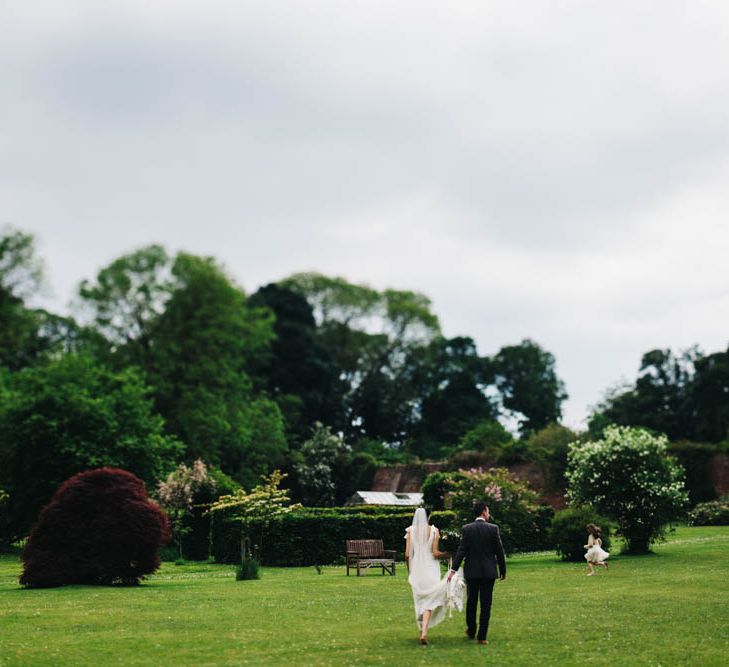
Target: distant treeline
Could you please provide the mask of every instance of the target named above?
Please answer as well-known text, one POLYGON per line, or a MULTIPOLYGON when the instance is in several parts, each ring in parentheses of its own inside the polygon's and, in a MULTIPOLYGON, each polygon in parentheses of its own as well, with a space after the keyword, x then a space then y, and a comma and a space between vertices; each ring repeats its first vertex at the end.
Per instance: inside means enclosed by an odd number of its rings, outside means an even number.
MULTIPOLYGON (((416 291, 378 289, 314 273, 296 274, 247 294, 215 259, 181 252, 173 256, 157 244, 121 256, 78 287, 72 317, 32 308, 27 304, 43 286, 43 273, 32 236, 9 227, 0 233, 0 487, 11 508, 0 519, 25 527, 59 482, 80 469, 102 465, 126 466, 152 484, 180 462, 202 459, 248 488, 273 467, 287 470, 295 498, 339 502, 358 484, 365 484, 377 464, 412 459, 444 459, 464 451, 492 453, 494 459, 520 455, 519 444, 500 422, 517 423, 522 444, 561 418, 561 407, 567 395, 551 354, 529 339, 502 348, 493 356, 480 355, 472 337, 444 338, 429 299, 416 291)), ((694 350, 676 358, 666 350, 646 354, 637 383, 611 395, 592 417, 589 429, 596 434, 609 422, 649 426, 676 439, 694 439, 715 443, 725 440, 729 423, 729 352, 705 356, 694 350)), ((572 434, 559 433, 560 447, 572 434)))

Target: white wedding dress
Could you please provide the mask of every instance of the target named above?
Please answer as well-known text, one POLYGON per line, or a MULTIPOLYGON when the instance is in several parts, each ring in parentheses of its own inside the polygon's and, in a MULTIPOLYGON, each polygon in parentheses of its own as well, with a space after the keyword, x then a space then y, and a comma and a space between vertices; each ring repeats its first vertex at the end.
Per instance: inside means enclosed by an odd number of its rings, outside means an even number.
POLYGON ((417 625, 422 630, 422 614, 428 610, 432 611, 428 627, 433 627, 443 620, 448 609, 455 608, 460 611, 463 607, 463 592, 465 585, 459 572, 456 574, 449 584, 447 576, 441 577, 439 561, 433 555, 433 543, 438 530, 428 524, 424 508, 419 508, 416 512, 412 525, 406 531, 410 536, 409 572, 408 581, 412 589, 417 625))

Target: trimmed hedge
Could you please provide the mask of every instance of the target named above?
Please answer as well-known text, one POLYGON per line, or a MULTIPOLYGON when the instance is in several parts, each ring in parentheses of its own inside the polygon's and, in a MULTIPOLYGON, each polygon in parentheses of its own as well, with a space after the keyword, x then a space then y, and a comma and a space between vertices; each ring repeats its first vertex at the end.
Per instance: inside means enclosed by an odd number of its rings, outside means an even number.
MULTIPOLYGON (((207 512, 209 504, 197 505, 189 512, 184 517, 183 524, 187 531, 183 534, 181 539, 182 545, 182 557, 187 560, 200 561, 208 560, 209 554, 210 516, 207 512)), ((174 558, 178 557, 177 553, 174 558)))
MULTIPOLYGON (((274 519, 264 533, 261 552, 262 564, 273 566, 302 566, 328 564, 343 561, 347 539, 382 539, 385 549, 395 549, 400 559, 404 556, 405 530, 412 522, 412 508, 405 511, 391 508, 368 508, 363 511, 359 508, 305 508, 274 519)), ((222 511, 212 513, 210 547, 214 561, 222 563, 238 563, 240 559, 240 524, 236 519, 222 511)), ((442 530, 452 530, 456 515, 451 512, 433 512, 431 516, 432 522, 442 530)), ((253 543, 262 538, 260 528, 252 526, 253 543)))
MULTIPOLYGON (((525 521, 521 524, 513 526, 499 520, 496 515, 489 520, 498 525, 505 552, 507 556, 515 553, 540 551, 550 549, 554 546, 550 530, 552 520, 554 516, 554 509, 548 505, 539 505, 527 516, 525 521)), ((441 536, 441 549, 455 554, 460 542, 461 527, 458 523, 456 516, 456 525, 441 536)))

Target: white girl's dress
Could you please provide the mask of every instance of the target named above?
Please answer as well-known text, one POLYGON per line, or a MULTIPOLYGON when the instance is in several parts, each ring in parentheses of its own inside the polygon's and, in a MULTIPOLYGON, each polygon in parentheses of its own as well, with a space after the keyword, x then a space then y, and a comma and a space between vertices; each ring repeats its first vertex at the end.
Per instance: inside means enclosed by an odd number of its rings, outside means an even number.
POLYGON ((609 553, 602 549, 602 543, 600 538, 596 538, 590 533, 588 540, 588 544, 586 545, 587 551, 584 556, 588 563, 602 563, 609 557, 609 553))

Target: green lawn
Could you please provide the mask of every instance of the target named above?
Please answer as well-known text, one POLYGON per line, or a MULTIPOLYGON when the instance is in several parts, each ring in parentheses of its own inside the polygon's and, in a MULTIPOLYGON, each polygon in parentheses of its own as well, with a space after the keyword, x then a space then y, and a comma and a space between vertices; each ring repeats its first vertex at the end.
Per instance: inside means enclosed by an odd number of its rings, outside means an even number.
POLYGON ((549 553, 510 558, 508 580, 496 586, 489 647, 465 640, 463 615, 456 615, 431 631, 431 645, 422 648, 416 641, 417 632, 404 567, 394 578, 372 573, 363 578, 345 577, 342 567, 327 568, 318 576, 313 568, 265 569, 260 581, 235 582, 231 567, 206 564, 177 566, 166 563, 161 572, 137 588, 71 587, 47 590, 23 590, 17 586, 19 563, 17 556, 0 556, 0 666, 29 665, 297 665, 474 665, 488 662, 495 665, 729 665, 729 528, 681 528, 650 557, 615 557, 610 571, 587 579, 584 566, 562 563, 549 553))

